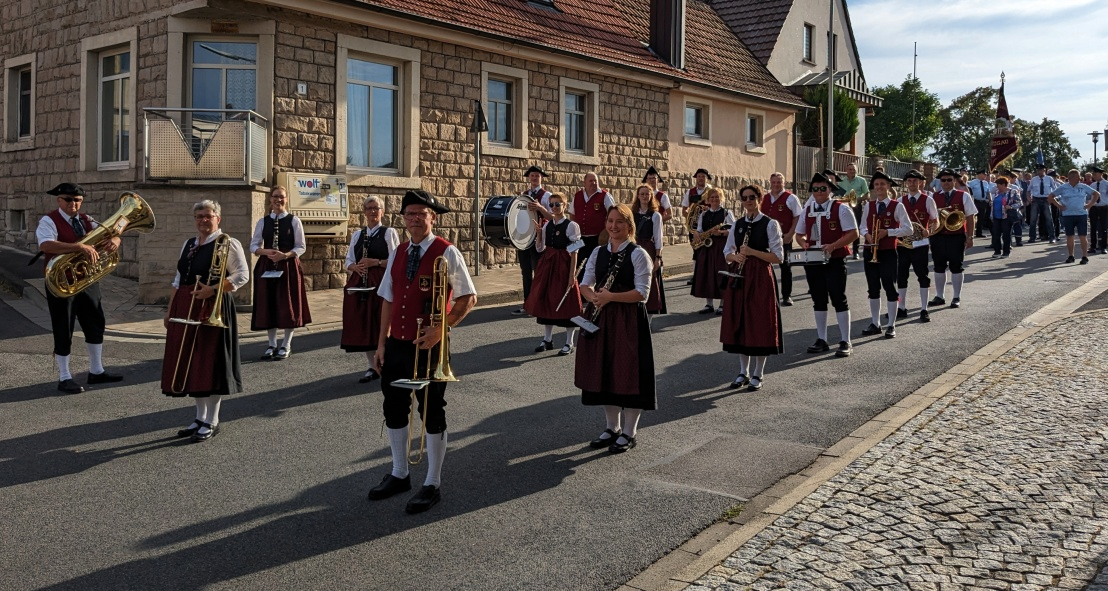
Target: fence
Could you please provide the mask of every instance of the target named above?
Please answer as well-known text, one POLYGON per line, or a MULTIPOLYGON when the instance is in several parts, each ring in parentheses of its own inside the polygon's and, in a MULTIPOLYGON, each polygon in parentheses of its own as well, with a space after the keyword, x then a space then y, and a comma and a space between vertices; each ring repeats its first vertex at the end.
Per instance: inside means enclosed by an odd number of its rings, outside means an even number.
MULTIPOLYGON (((912 163, 894 160, 890 158, 877 156, 869 157, 835 151, 833 157, 833 170, 841 175, 845 174, 847 165, 853 163, 857 168, 859 174, 866 177, 872 176, 876 166, 882 166, 886 174, 895 179, 903 179, 904 175, 912 168, 912 163)), ((823 149, 809 146, 797 146, 796 157, 796 182, 806 184, 816 172, 821 172, 827 167, 823 149)))

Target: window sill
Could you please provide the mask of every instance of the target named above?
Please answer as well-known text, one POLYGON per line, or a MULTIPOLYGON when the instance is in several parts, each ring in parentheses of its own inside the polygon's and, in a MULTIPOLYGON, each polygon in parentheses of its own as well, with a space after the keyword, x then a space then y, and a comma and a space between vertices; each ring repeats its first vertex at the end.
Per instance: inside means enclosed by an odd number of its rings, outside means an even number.
POLYGON ((572 152, 564 150, 560 150, 558 156, 558 160, 564 163, 583 164, 597 166, 601 164, 600 156, 591 155, 584 153, 572 152))
POLYGON ((765 154, 768 152, 764 146, 760 146, 751 144, 747 144, 745 147, 745 151, 750 153, 761 154, 765 154))
POLYGON ((815 66, 816 65, 814 61, 808 59, 802 58, 801 62, 804 64, 815 66))
POLYGON ((346 174, 348 186, 385 188, 406 189, 422 189, 422 179, 418 177, 397 176, 374 174, 356 170, 347 169, 345 172, 339 172, 339 174, 346 174))
POLYGON ((712 147, 712 143, 710 139, 706 138, 686 135, 682 138, 682 143, 690 145, 700 146, 707 147, 712 147))
POLYGON ((0 152, 7 152, 35 149, 35 140, 34 136, 23 138, 16 141, 5 141, 0 147, 0 152))
POLYGON ((529 151, 524 148, 519 148, 510 146, 486 143, 481 146, 483 155, 524 158, 529 158, 529 151))
POLYGON ((88 184, 97 183, 108 183, 129 182, 134 183, 136 180, 136 169, 130 168, 123 168, 119 169, 104 169, 93 171, 83 171, 75 175, 76 182, 88 184))

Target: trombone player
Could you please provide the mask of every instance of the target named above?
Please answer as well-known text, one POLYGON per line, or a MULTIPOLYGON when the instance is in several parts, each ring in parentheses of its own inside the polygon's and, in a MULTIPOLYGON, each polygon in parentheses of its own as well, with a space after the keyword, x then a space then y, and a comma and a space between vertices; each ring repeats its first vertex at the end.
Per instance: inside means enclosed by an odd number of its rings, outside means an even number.
MULTIPOLYGON (((123 376, 109 374, 102 365, 103 340, 106 323, 99 286, 94 283, 79 293, 65 298, 55 296, 48 289, 46 294, 54 341, 53 353, 59 372, 58 390, 68 394, 77 394, 85 391, 73 378, 69 366, 74 320, 79 322, 83 331, 89 355, 90 365, 87 384, 120 382, 123 376)), ((96 262, 99 257, 97 245, 81 243, 82 239, 99 225, 85 214, 79 212, 86 196, 84 190, 75 183, 61 183, 46 193, 56 196, 58 208, 43 216, 39 221, 36 233, 40 254, 46 254, 44 264, 60 254, 79 253, 90 262, 96 262)), ((120 237, 114 236, 100 246, 108 253, 115 252, 120 247, 120 237)))
MULTIPOLYGON (((461 253, 455 246, 432 232, 438 215, 451 212, 426 191, 410 190, 404 195, 401 211, 410 240, 399 245, 389 256, 387 268, 376 293, 382 298, 381 329, 373 366, 382 376, 383 408, 392 458, 392 470, 368 494, 368 500, 382 500, 411 489, 409 467, 410 423, 412 391, 394 384, 417 375, 415 370, 430 366, 428 358, 450 359, 448 350, 432 356, 432 351, 446 332, 444 328, 428 326, 435 303, 436 263, 441 257, 446 263, 446 281, 442 319, 449 329, 461 322, 476 303, 476 291, 461 253)), ((432 381, 418 398, 418 411, 422 417, 428 464, 424 486, 407 502, 406 511, 413 514, 428 510, 440 500, 441 469, 446 450, 445 381, 432 381)))
POLYGON ((197 235, 187 240, 181 249, 168 308, 163 321, 167 334, 162 370, 161 387, 164 394, 174 397, 193 397, 196 405, 196 417, 190 425, 177 433, 178 437, 191 437, 192 442, 208 441, 218 433, 220 403, 223 396, 242 392, 242 385, 237 323, 234 301, 229 295, 247 283, 251 275, 241 242, 220 231, 221 207, 216 201, 204 200, 193 205, 193 214, 197 235), (218 326, 211 320, 213 316, 221 320, 225 327, 218 326), (213 308, 217 300, 220 304, 219 315, 213 308), (219 264, 223 266, 221 274, 213 272, 219 264))

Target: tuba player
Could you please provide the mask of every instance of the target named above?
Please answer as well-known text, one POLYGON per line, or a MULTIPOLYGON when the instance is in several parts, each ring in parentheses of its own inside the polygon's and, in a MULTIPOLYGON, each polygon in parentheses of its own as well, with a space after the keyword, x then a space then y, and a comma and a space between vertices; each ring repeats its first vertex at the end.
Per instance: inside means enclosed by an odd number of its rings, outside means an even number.
MULTIPOLYGON (((59 371, 58 390, 70 394, 82 393, 85 389, 74 381, 70 369, 70 358, 74 320, 80 323, 87 345, 90 365, 87 384, 120 382, 123 376, 109 374, 102 365, 102 352, 106 323, 99 286, 94 284, 67 299, 55 296, 47 290, 47 299, 54 341, 54 355, 59 371)), ((36 230, 36 237, 41 253, 46 255, 45 264, 57 255, 79 253, 90 262, 98 261, 99 256, 95 245, 81 244, 81 240, 99 225, 88 216, 79 212, 85 198, 85 192, 79 185, 72 183, 61 183, 46 193, 56 196, 58 208, 42 217, 36 230)), ((120 237, 109 238, 102 246, 109 254, 120 247, 120 237)))

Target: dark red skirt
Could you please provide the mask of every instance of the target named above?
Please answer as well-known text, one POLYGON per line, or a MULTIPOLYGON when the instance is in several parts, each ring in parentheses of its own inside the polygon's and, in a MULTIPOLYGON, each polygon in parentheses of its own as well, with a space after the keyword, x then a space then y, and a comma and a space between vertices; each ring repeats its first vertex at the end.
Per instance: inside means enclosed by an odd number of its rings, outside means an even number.
POLYGON ((558 309, 559 302, 566 291, 567 284, 575 269, 571 268, 571 254, 564 250, 548 248, 543 251, 536 267, 530 293, 524 305, 525 312, 536 318, 539 324, 566 327, 576 326, 569 319, 582 314, 582 308, 579 287, 575 280, 572 288, 558 309))
POLYGON ((587 405, 608 405, 655 411, 657 404, 652 343, 648 318, 644 304, 611 303, 603 308, 597 321, 600 330, 593 334, 581 331, 575 363, 575 385, 582 390, 582 404, 587 405))
POLYGON ((741 286, 732 289, 730 280, 726 284, 723 299, 723 312, 720 337, 725 352, 757 356, 780 354, 783 350, 781 320, 777 287, 773 266, 759 259, 749 257, 744 264, 744 278, 741 286))
POLYGON ((722 236, 712 237, 713 242, 711 246, 702 247, 694 252, 695 266, 691 295, 698 298, 709 298, 716 299, 722 297, 722 291, 719 287, 719 276, 718 271, 726 269, 727 265, 723 252, 726 242, 726 237, 722 236))
POLYGON ((665 298, 664 285, 661 266, 657 266, 657 254, 652 240, 640 244, 647 252, 650 256, 650 259, 655 266, 653 269, 652 274, 650 293, 646 302, 646 309, 649 314, 667 314, 667 308, 665 298))
MULTIPOLYGON (((239 355, 237 319, 232 298, 225 293, 222 304, 222 319, 228 328, 169 323, 161 377, 161 388, 164 394, 174 397, 224 395, 242 392, 241 364, 239 355)), ((189 316, 189 308, 192 301, 191 286, 181 286, 169 306, 169 318, 189 318, 195 320, 209 319, 214 298, 196 302, 189 316)))
MULTIPOLYGON (((372 351, 377 349, 381 323, 381 309, 383 300, 375 290, 371 292, 353 293, 345 293, 343 303, 342 329, 340 347, 347 352, 359 352, 372 351)), ((375 266, 368 271, 368 287, 378 287, 386 269, 375 266)), ((363 283, 361 275, 353 272, 345 287, 362 287, 363 283)))
POLYGON ((256 263, 253 276, 254 282, 253 307, 251 330, 257 331, 271 329, 299 328, 311 322, 311 316, 309 311, 299 257, 283 260, 274 265, 267 257, 260 257, 256 263), (279 278, 267 279, 261 277, 263 273, 274 268, 284 272, 279 278))

